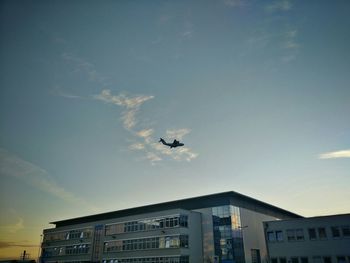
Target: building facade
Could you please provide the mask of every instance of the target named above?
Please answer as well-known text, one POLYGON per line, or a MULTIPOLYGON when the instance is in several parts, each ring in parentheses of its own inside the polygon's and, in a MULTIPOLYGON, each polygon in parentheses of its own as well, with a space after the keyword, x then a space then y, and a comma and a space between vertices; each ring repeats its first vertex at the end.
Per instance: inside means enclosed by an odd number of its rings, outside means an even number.
POLYGON ((263 226, 263 222, 280 219, 301 218, 298 215, 240 194, 235 192, 226 192, 217 194, 192 198, 94 215, 53 222, 56 228, 44 229, 41 256, 40 260, 44 263, 75 263, 92 262, 115 263, 137 262, 158 263, 200 263, 204 262, 221 263, 259 263, 267 260, 267 251, 263 226))
POLYGON ((350 214, 338 215, 304 218, 276 221, 264 222, 268 250, 271 263, 350 263, 350 214))

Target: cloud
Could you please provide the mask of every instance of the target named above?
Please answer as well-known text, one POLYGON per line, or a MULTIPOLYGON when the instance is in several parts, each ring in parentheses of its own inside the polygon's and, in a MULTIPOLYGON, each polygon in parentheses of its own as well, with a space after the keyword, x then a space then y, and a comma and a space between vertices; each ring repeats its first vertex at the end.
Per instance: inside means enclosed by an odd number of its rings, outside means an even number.
POLYGON ((153 133, 155 131, 152 129, 146 129, 142 130, 138 132, 137 133, 138 136, 144 138, 150 137, 153 133))
POLYGON ((146 156, 146 160, 147 158, 151 163, 153 165, 156 163, 154 162, 158 162, 162 160, 163 159, 156 154, 152 152, 147 152, 146 156))
MULTIPOLYGON (((53 196, 58 198, 66 202, 81 206, 84 206, 90 209, 95 210, 97 209, 82 199, 67 191, 62 187, 57 184, 51 177, 46 170, 43 169, 8 152, 7 150, 0 148, 0 176, 6 176, 10 177, 17 178, 36 188, 48 193, 53 196)), ((17 227, 21 227, 21 221, 17 223, 17 227)))
POLYGON ((298 30, 294 29, 292 30, 290 30, 285 33, 285 39, 284 48, 289 49, 296 49, 300 47, 300 46, 296 41, 297 36, 298 34, 298 30))
POLYGON ((141 143, 133 143, 135 144, 131 144, 129 147, 130 150, 141 150, 145 149, 145 145, 141 143))
POLYGON ((233 7, 241 7, 247 5, 247 1, 245 0, 224 0, 223 2, 226 6, 233 7))
POLYGON ((64 91, 58 86, 57 86, 53 89, 52 93, 53 95, 62 97, 70 99, 83 99, 83 97, 76 95, 74 95, 66 91, 64 91))
POLYGON ((63 52, 62 54, 62 58, 66 61, 70 63, 74 66, 74 71, 77 72, 81 72, 87 74, 88 77, 90 81, 97 82, 106 86, 109 84, 108 79, 101 74, 97 71, 95 65, 89 62, 84 59, 77 56, 71 53, 63 52))
POLYGON ((130 130, 137 124, 136 115, 138 112, 142 104, 147 101, 154 98, 154 96, 145 96, 143 95, 131 97, 127 97, 126 95, 122 94, 116 95, 112 95, 110 90, 106 89, 99 94, 93 96, 94 99, 104 101, 104 102, 113 104, 125 108, 125 109, 122 113, 122 115, 123 125, 125 129, 130 130))
POLYGON ((290 0, 279 0, 275 1, 271 4, 266 6, 266 8, 265 9, 270 12, 281 11, 288 11, 292 9, 292 4, 290 0))
MULTIPOLYGON (((190 161, 196 158, 198 154, 193 152, 189 147, 181 147, 181 149, 173 149, 171 150, 167 147, 158 143, 154 138, 154 128, 147 128, 139 130, 136 129, 138 123, 137 114, 139 112, 140 108, 145 102, 154 98, 154 96, 139 95, 137 96, 127 96, 123 94, 112 95, 111 91, 104 89, 100 94, 92 96, 94 99, 115 105, 124 108, 124 110, 121 114, 121 119, 123 123, 123 127, 134 136, 135 140, 129 147, 129 150, 143 152, 144 154, 144 158, 150 161, 152 165, 163 160, 166 156, 175 160, 181 161, 183 160, 190 161)), ((180 129, 166 130, 166 139, 172 139, 177 138, 178 140, 182 140, 184 136, 190 133, 190 129, 184 128, 180 129)))
POLYGON ((18 220, 18 222, 14 224, 8 225, 6 225, 0 226, 0 229, 2 229, 12 234, 14 234, 23 229, 24 227, 24 222, 23 218, 19 217, 18 220))
POLYGON ((180 140, 182 140, 183 136, 184 136, 192 131, 190 129, 182 128, 184 129, 172 130, 167 130, 166 132, 166 136, 168 139, 172 139, 176 138, 180 140))
MULTIPOLYGON (((189 162, 198 157, 198 154, 194 152, 189 148, 185 146, 173 149, 166 147, 155 140, 154 140, 153 136, 154 130, 152 129, 146 129, 135 133, 137 136, 144 139, 144 142, 142 143, 142 147, 134 147, 138 144, 134 144, 128 148, 133 150, 146 151, 146 157, 151 163, 153 165, 158 162, 164 159, 160 156, 171 158, 178 161, 187 161, 189 162)), ((175 138, 181 141, 185 135, 189 134, 191 130, 186 128, 180 129, 166 130, 166 137, 168 140, 172 140, 175 138)))
POLYGON ((345 150, 330 152, 324 153, 319 155, 319 159, 328 159, 345 158, 350 158, 350 149, 346 150, 345 150))
POLYGON ((31 244, 24 244, 27 242, 20 243, 16 242, 4 241, 0 241, 0 249, 11 247, 39 247, 39 245, 31 244))

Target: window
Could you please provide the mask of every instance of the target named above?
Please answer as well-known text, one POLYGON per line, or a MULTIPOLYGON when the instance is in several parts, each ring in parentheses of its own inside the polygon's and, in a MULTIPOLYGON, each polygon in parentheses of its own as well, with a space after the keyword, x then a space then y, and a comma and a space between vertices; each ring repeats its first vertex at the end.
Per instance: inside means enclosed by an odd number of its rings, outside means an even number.
POLYGON ((294 229, 292 230, 287 230, 287 240, 290 241, 295 241, 295 230, 294 229))
POLYGON ((331 227, 331 230, 333 238, 340 238, 340 229, 337 225, 336 227, 331 227))
POLYGON ((304 240, 304 234, 303 229, 296 229, 295 233, 296 231, 296 240, 300 241, 304 240))
POLYGON ((327 256, 323 257, 323 263, 332 263, 331 257, 330 256, 327 256))
POLYGON ((316 240, 317 236, 316 237, 316 232, 315 228, 310 228, 309 230, 308 228, 309 238, 311 240, 316 240))
POLYGON ((268 231, 267 234, 268 241, 272 242, 275 241, 275 236, 273 231, 268 231))
POLYGON ((337 259, 337 263, 346 263, 346 261, 345 256, 338 256, 337 259))
POLYGON ((347 237, 346 238, 350 237, 350 226, 342 226, 342 231, 343 237, 347 237))
POLYGON ((308 257, 301 257, 300 259, 301 263, 308 263, 308 257))
POLYGON ((279 263, 287 263, 287 261, 285 257, 281 257, 280 259, 279 257, 279 263))
POLYGON ((324 227, 320 227, 319 229, 318 227, 318 235, 320 239, 327 239, 326 230, 324 227))
POLYGON ((271 258, 271 263, 278 263, 277 258, 271 258))
POLYGON ((291 257, 291 263, 299 263, 298 257, 291 257))
POLYGON ((322 263, 322 261, 320 256, 314 256, 313 259, 313 263, 322 263))
POLYGON ((276 240, 279 241, 283 241, 283 232, 281 231, 276 231, 276 240))

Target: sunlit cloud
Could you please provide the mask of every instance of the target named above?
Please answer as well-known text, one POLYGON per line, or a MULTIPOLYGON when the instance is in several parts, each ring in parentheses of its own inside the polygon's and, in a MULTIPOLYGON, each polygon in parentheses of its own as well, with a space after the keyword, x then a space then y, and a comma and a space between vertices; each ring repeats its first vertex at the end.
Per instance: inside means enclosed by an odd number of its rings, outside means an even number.
POLYGON ((329 159, 346 158, 350 158, 350 149, 348 150, 344 150, 331 152, 323 153, 319 155, 319 159, 329 159))
POLYGON ((133 143, 135 144, 131 144, 129 147, 130 150, 141 150, 145 149, 145 145, 141 143, 133 143))
POLYGON ((166 133, 166 137, 169 139, 175 139, 182 140, 185 135, 191 132, 191 130, 190 129, 182 128, 184 129, 171 130, 167 130, 166 133))
MULTIPOLYGON (((22 159, 8 152, 7 150, 0 148, 0 176, 6 176, 16 178, 27 183, 28 184, 68 203, 86 207, 93 210, 97 209, 82 199, 69 192, 62 187, 57 184, 47 171, 43 169, 36 165, 22 159)), ((20 227, 23 222, 19 221, 17 226, 20 227)))
MULTIPOLYGON (((94 99, 113 104, 124 108, 124 110, 121 114, 121 119, 123 123, 123 127, 130 132, 130 134, 134 136, 135 140, 132 144, 129 145, 129 150, 134 151, 143 152, 145 155, 145 159, 149 160, 153 165, 161 161, 166 157, 181 161, 190 161, 197 158, 198 154, 194 152, 188 147, 184 147, 172 149, 161 144, 154 137, 154 128, 149 128, 138 130, 136 129, 140 120, 137 119, 137 113, 139 112, 140 108, 145 102, 154 98, 154 96, 139 95, 137 96, 127 96, 123 94, 113 95, 110 90, 103 90, 100 94, 92 96, 94 99)), ((171 140, 175 139, 182 140, 184 136, 190 133, 190 129, 186 128, 178 129, 167 130, 165 133, 165 139, 171 140)))
POLYGON ((146 129, 142 130, 138 132, 137 133, 138 136, 144 138, 150 137, 154 132, 154 130, 152 129, 146 129))
POLYGON ((151 163, 153 165, 157 162, 161 161, 163 159, 156 154, 152 152, 147 152, 146 155, 146 159, 148 159, 151 163))
POLYGON ((0 241, 0 249, 12 247, 25 247, 23 248, 30 247, 39 247, 39 245, 32 244, 28 244, 25 242, 20 242, 22 243, 17 242, 5 241, 0 241))
POLYGON ((137 124, 136 114, 137 114, 142 104, 147 101, 154 98, 154 96, 145 96, 143 95, 131 97, 127 97, 126 95, 122 94, 116 95, 112 95, 110 90, 105 89, 99 94, 92 97, 96 99, 103 101, 107 103, 111 103, 124 108, 125 109, 122 113, 122 115, 123 125, 125 129, 130 130, 137 124))
POLYGON ((16 223, 7 225, 0 226, 0 229, 9 233, 14 234, 23 229, 24 227, 24 222, 23 218, 19 217, 16 223))
POLYGON ((292 4, 290 0, 278 0, 276 1, 275 1, 271 4, 267 5, 265 9, 270 12, 279 11, 288 11, 292 9, 292 4))

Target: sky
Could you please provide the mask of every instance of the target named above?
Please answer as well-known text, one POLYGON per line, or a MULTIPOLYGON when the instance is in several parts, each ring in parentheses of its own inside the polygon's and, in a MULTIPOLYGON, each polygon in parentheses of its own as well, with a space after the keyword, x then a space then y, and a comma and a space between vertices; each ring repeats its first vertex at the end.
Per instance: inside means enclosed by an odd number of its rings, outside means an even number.
POLYGON ((350 1, 230 0, 71 1, 4 1, 0 3, 0 210, 0 258, 17 258, 24 249, 36 259, 43 229, 53 227, 49 222, 150 204, 227 191, 235 191, 304 216, 350 213, 350 30, 350 1), (161 137, 171 142, 175 138, 184 143, 184 147, 170 149, 157 142, 161 137))

